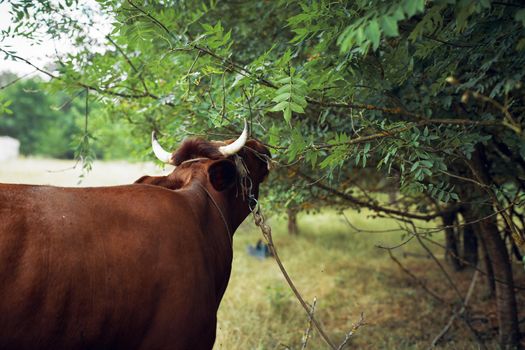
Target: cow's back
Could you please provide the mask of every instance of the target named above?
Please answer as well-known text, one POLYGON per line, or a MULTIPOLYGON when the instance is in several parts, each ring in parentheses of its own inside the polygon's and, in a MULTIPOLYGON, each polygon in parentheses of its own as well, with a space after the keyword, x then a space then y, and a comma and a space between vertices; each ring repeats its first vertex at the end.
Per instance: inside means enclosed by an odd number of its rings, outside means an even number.
POLYGON ((209 331, 208 324, 214 324, 214 319, 206 319, 207 315, 200 311, 217 308, 210 288, 199 288, 210 282, 202 248, 203 240, 198 237, 188 237, 188 232, 200 234, 198 222, 189 207, 183 203, 184 199, 164 189, 138 185, 108 188, 70 189, 39 186, 0 185, 0 349, 118 349, 141 348, 146 342, 148 348, 191 348, 191 343, 177 344, 177 339, 170 339, 172 334, 184 330, 198 334, 209 331))

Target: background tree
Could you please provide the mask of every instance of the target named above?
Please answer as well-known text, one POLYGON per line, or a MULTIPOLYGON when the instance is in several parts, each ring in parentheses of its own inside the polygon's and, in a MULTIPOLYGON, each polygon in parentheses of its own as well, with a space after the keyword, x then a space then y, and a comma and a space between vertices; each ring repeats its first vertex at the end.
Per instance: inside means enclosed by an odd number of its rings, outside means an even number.
MULTIPOLYGON (((57 158, 74 159, 75 152, 81 152, 81 145, 80 141, 84 132, 86 111, 85 98, 85 92, 80 93, 81 96, 71 96, 58 92, 49 93, 46 89, 46 82, 39 78, 27 78, 22 80, 13 73, 5 73, 0 76, 0 83, 5 109, 0 111, 0 135, 8 135, 21 140, 21 153, 25 155, 36 155, 57 158)), ((97 140, 88 151, 94 156, 104 159, 128 159, 133 158, 134 150, 133 141, 130 137, 130 125, 116 118, 112 118, 100 104, 95 101, 88 105, 88 114, 93 115, 88 119, 91 125, 92 137, 97 140)))

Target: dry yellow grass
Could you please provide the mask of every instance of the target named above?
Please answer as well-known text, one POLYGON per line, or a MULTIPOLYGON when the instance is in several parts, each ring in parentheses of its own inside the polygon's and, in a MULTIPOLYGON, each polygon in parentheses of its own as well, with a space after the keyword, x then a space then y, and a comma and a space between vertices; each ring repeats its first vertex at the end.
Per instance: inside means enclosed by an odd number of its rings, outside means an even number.
MULTIPOLYGON (((359 233, 348 227, 342 217, 328 211, 320 214, 300 217, 301 234, 297 237, 286 235, 284 220, 272 219, 276 244, 285 265, 304 297, 309 301, 318 298, 317 315, 332 338, 338 342, 343 340, 347 332, 363 311, 368 325, 358 330, 347 348, 360 349, 426 349, 447 322, 452 310, 434 300, 392 262, 385 251, 374 247, 378 244, 387 245, 401 242, 401 232, 379 233, 359 233)), ((306 315, 288 288, 273 259, 261 261, 251 257, 246 253, 246 246, 255 242, 261 235, 248 219, 246 224, 236 234, 234 241, 235 255, 231 280, 220 309, 216 350, 237 349, 300 349, 302 336, 307 326, 306 315)), ((422 278, 430 289, 450 303, 457 299, 431 259, 426 258, 423 249, 414 241, 396 250, 396 256, 416 275, 422 278), (415 257, 403 257, 403 252, 417 253, 415 257)), ((474 326, 483 333, 488 349, 496 349, 495 318, 492 301, 483 299, 485 283, 481 275, 472 296, 472 315, 478 319, 474 326)), ((438 349, 479 349, 478 345, 461 322, 456 322, 438 349)), ((367 218, 367 214, 347 210, 346 214, 354 225, 362 229, 379 230, 395 226, 390 220, 367 218)), ((465 295, 473 271, 449 272, 465 295)), ((313 336, 306 349, 323 349, 327 348, 315 331, 313 336)), ((434 253, 445 264, 440 248, 433 248, 434 253)), ((517 264, 516 273, 523 282, 523 268, 517 264)), ((520 296, 521 306, 525 300, 520 296)))
MULTIPOLYGON (((275 217, 270 219, 278 249, 285 265, 306 300, 318 299, 317 315, 332 338, 340 343, 345 334, 363 311, 368 325, 358 330, 347 348, 358 349, 426 349, 448 320, 452 311, 433 300, 392 262, 385 251, 376 248, 376 244, 393 245, 402 241, 401 232, 377 233, 359 233, 349 227, 342 216, 330 211, 316 215, 304 215, 299 218, 301 233, 297 238, 284 233, 285 221, 275 217)), ((232 276, 219 311, 216 350, 255 349, 300 349, 301 341, 307 322, 305 314, 287 286, 274 261, 270 259, 261 261, 249 256, 246 251, 247 245, 255 243, 261 236, 249 217, 234 237, 234 258, 232 276)), ((75 162, 38 159, 23 159, 18 161, 0 164, 0 182, 48 184, 63 186, 77 186, 80 169, 60 171, 72 167, 75 162)), ((144 174, 156 174, 162 171, 152 164, 131 164, 123 162, 96 162, 91 173, 82 182, 82 186, 116 185, 130 183, 144 174)), ((424 257, 424 252, 415 241, 396 250, 396 254, 404 264, 445 300, 455 301, 454 295, 431 260, 424 257), (416 257, 403 258, 402 252, 421 254, 416 257)), ((479 318, 474 327, 483 332, 489 349, 496 349, 494 328, 496 324, 493 302, 482 298, 484 282, 481 277, 472 297, 472 315, 479 318)), ((443 349, 479 349, 462 323, 456 322, 439 347, 443 349)), ((366 212, 346 211, 347 216, 354 226, 368 230, 380 230, 397 228, 395 221, 382 218, 371 219, 366 212)), ((464 294, 468 286, 473 271, 450 272, 464 294)), ((327 349, 314 329, 307 349, 327 349)), ((514 270, 521 284, 525 284, 522 265, 514 270)), ((442 251, 434 247, 433 251, 443 261, 442 251)), ((436 233, 435 238, 440 240, 442 235, 436 233)), ((525 302, 520 294, 520 306, 525 302)))

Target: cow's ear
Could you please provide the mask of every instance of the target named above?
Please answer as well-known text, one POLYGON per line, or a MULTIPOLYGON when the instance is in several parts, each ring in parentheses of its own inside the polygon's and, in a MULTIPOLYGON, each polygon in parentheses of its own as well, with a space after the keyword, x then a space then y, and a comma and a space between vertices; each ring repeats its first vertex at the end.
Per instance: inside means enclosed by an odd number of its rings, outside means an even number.
POLYGON ((235 183, 237 176, 237 171, 234 163, 228 160, 218 160, 211 164, 208 169, 208 173, 210 181, 215 190, 219 191, 223 191, 231 187, 235 183))

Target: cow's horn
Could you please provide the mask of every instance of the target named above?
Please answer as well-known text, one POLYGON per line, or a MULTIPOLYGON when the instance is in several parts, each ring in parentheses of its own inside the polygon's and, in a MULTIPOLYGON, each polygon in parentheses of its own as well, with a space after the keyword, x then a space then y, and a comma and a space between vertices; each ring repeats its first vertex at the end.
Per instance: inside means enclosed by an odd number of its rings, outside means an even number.
POLYGON ((248 131, 246 120, 244 122, 244 129, 242 133, 237 140, 232 143, 228 145, 219 147, 219 151, 225 156, 229 156, 235 154, 242 149, 246 142, 247 141, 248 131))
POLYGON ((152 148, 154 153, 158 159, 164 163, 171 164, 171 153, 164 150, 157 140, 156 137, 155 131, 153 131, 151 136, 152 148))

